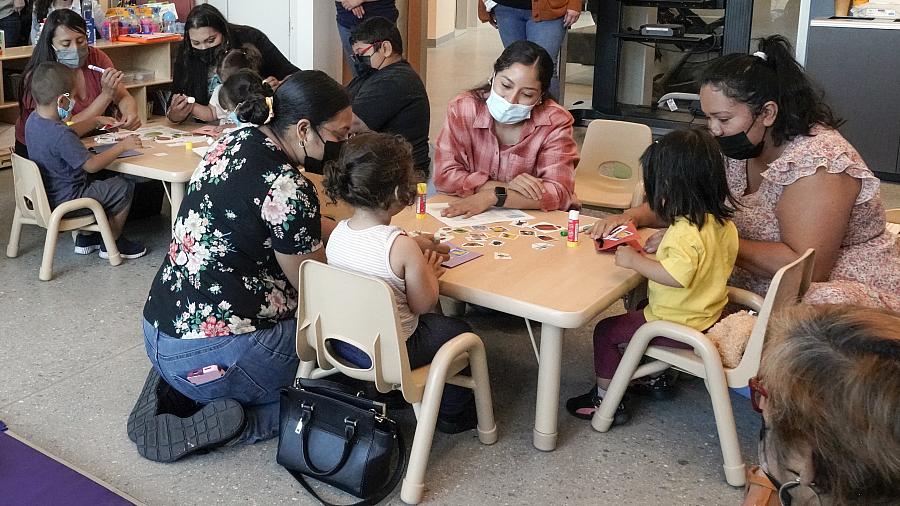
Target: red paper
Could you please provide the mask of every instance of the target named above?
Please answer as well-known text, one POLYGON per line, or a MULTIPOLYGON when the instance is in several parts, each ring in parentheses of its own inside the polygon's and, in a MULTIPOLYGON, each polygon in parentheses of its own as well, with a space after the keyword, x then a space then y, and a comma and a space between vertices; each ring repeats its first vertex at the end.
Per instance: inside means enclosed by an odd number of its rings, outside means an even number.
POLYGON ((629 222, 615 228, 606 236, 595 241, 595 246, 598 251, 602 251, 613 250, 619 246, 626 244, 640 251, 643 248, 639 241, 639 237, 633 223, 629 222))

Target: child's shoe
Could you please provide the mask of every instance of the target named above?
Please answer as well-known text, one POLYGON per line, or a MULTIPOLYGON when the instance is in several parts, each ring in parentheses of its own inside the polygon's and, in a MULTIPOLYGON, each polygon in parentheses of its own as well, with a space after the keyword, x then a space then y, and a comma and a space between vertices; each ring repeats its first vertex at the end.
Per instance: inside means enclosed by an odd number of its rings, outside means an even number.
POLYGON ((629 392, 639 395, 652 397, 657 400, 665 400, 671 398, 674 394, 675 385, 674 384, 674 379, 670 378, 668 374, 661 375, 647 379, 649 380, 636 382, 629 386, 629 392))
MULTIPOLYGON (((590 391, 582 395, 568 399, 566 404, 566 408, 569 413, 577 418, 587 420, 591 420, 594 414, 599 408, 603 400, 598 392, 597 387, 592 387, 590 391)), ((630 411, 626 404, 626 398, 617 407, 614 417, 613 426, 624 424, 630 420, 630 411)))
POLYGON ((88 255, 101 248, 102 240, 101 234, 97 232, 92 232, 90 233, 78 233, 75 238, 75 242, 74 253, 82 255, 88 255))
MULTIPOLYGON (((145 255, 147 251, 143 244, 138 242, 129 240, 123 236, 120 236, 116 241, 116 245, 120 253, 120 256, 125 259, 133 259, 141 257, 145 255)), ((99 256, 104 259, 108 259, 109 257, 105 245, 101 243, 99 256)))

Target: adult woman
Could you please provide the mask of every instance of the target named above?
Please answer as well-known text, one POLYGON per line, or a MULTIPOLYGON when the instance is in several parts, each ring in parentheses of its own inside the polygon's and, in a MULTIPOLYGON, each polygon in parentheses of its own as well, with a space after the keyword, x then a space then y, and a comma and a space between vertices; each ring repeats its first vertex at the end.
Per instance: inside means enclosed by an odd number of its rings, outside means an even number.
POLYGON ((123 74, 115 69, 112 62, 104 52, 87 44, 87 29, 84 19, 74 11, 67 9, 60 9, 49 14, 40 37, 24 70, 24 89, 20 103, 20 114, 15 126, 16 153, 27 157, 27 142, 24 131, 25 122, 36 106, 30 92, 30 71, 44 61, 57 61, 76 70, 76 90, 74 98, 75 105, 71 121, 78 122, 105 115, 111 106, 118 109, 119 120, 117 125, 129 129, 138 128, 141 124, 138 114, 137 103, 121 82, 123 74), (102 74, 89 69, 89 65, 106 69, 102 74))
POLYGON ((578 205, 574 192, 574 176, 579 154, 573 136, 573 117, 549 96, 549 86, 553 70, 550 55, 539 45, 526 41, 517 41, 506 48, 494 64, 494 74, 489 84, 460 94, 449 104, 445 123, 436 141, 434 182, 437 190, 464 198, 452 204, 444 213, 448 216, 473 216, 494 206, 524 209, 565 210, 578 205))
POLYGON ((185 121, 190 115, 193 105, 187 98, 193 98, 196 104, 207 105, 213 91, 221 82, 215 72, 220 59, 229 49, 238 48, 245 44, 252 44, 260 51, 263 57, 260 73, 275 88, 277 83, 298 70, 261 31, 252 27, 228 23, 218 9, 208 4, 200 4, 192 9, 186 20, 185 27, 185 36, 175 62, 173 73, 173 94, 167 113, 169 120, 177 122, 185 121))
MULTIPOLYGON (((780 496, 781 504, 862 505, 894 505, 900 502, 900 394, 900 316, 885 310, 847 306, 826 305, 814 307, 799 307, 788 314, 767 340, 758 379, 751 382, 754 405, 764 415, 759 451, 760 469, 752 483, 771 481, 769 489, 780 496)), ((767 504, 748 500, 745 504, 767 504)))
POLYGON ((502 42, 505 48, 517 40, 526 40, 536 43, 548 51, 553 60, 554 73, 550 88, 550 94, 554 97, 559 97, 558 62, 561 46, 566 30, 579 20, 584 0, 495 0, 490 4, 496 4, 489 10, 485 7, 486 1, 478 1, 479 17, 482 22, 489 22, 499 30, 502 42))
POLYGON ((344 88, 320 71, 302 71, 287 78, 274 95, 271 120, 262 87, 238 107, 237 114, 242 122, 263 125, 238 129, 215 144, 195 172, 174 226, 174 237, 152 288, 143 312, 146 350, 154 368, 173 389, 206 406, 190 420, 169 415, 164 422, 151 411, 131 432, 155 435, 157 444, 137 448, 144 457, 169 462, 201 447, 230 441, 250 444, 278 434, 278 390, 291 382, 298 366, 295 345, 298 268, 304 259, 324 261, 323 234, 315 188, 294 166, 310 166, 326 157, 326 144, 341 141, 347 137, 353 117, 344 88), (222 429, 206 441, 189 441, 193 446, 159 449, 186 426, 198 420, 213 417, 222 429), (221 378, 198 385, 187 380, 190 372, 210 365, 225 372, 221 378))
MULTIPOLYGON (((900 245, 885 230, 885 218, 877 180, 851 145, 835 129, 839 124, 794 59, 789 43, 780 35, 763 39, 754 55, 727 55, 708 68, 702 80, 701 104, 709 120, 709 128, 717 137, 726 157, 729 186, 740 204, 734 218, 741 239, 738 259, 731 283, 764 294, 773 273, 811 247, 817 251, 813 282, 805 300, 811 303, 849 303, 900 309, 900 245)), ((665 226, 644 206, 626 211, 623 219, 632 219, 640 226, 665 226)), ((621 219, 609 220, 594 233, 599 234, 621 219)))

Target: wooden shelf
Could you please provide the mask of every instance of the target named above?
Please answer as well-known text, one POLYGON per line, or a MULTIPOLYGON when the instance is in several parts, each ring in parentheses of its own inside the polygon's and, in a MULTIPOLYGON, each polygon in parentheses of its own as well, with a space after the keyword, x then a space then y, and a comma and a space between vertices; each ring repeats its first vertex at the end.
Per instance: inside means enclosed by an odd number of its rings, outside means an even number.
POLYGON ((169 79, 152 79, 154 80, 130 83, 125 85, 126 89, 131 89, 143 87, 148 87, 160 85, 171 84, 173 80, 169 79))

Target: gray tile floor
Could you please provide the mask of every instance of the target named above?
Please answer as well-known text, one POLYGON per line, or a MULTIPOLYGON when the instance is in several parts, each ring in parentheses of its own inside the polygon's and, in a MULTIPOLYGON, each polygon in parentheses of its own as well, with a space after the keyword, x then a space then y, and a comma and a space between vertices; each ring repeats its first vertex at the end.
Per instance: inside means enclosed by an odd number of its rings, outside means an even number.
MULTIPOLYGON (((168 216, 135 222, 128 232, 151 248, 149 255, 114 268, 98 258, 74 255, 68 238, 62 238, 56 256, 54 281, 37 281, 44 231, 26 226, 18 259, 0 258, 0 416, 15 432, 148 504, 314 504, 275 462, 275 445, 272 441, 249 447, 223 449, 166 466, 141 460, 125 434, 125 421, 148 369, 139 322, 145 297, 168 241, 168 216)), ((530 445, 537 366, 522 321, 511 317, 481 315, 470 319, 486 343, 500 439, 494 446, 481 446, 473 434, 436 436, 428 473, 426 501, 432 504, 674 504, 685 505, 738 504, 742 492, 724 483, 712 411, 701 381, 682 382, 678 396, 671 401, 638 403, 631 423, 603 435, 561 411, 559 449, 542 454, 530 445)), ((430 84, 435 118, 441 118, 446 104, 455 92, 486 77, 499 44, 490 30, 480 30, 432 51, 430 84)), ((562 399, 584 392, 591 380, 590 326, 566 334, 561 391, 562 399)), ((735 396, 733 404, 746 461, 753 461, 758 419, 746 400, 735 396)), ((12 176, 7 169, 0 172, 0 249, 5 249, 12 212, 12 176)), ((883 185, 894 207, 900 206, 900 186, 883 185)), ((408 435, 414 427, 411 411, 396 413, 408 435)), ((607 314, 622 312, 619 304, 607 314)), ((401 503, 395 494, 390 503, 401 503)))

